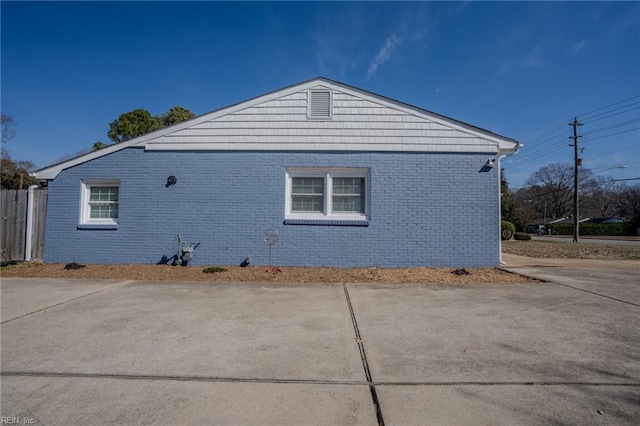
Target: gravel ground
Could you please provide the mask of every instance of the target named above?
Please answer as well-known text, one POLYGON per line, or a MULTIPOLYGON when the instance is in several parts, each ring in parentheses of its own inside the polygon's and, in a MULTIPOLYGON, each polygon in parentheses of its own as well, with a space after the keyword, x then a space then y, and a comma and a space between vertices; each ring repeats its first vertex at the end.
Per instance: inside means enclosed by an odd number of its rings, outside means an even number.
MULTIPOLYGON (((1 277, 35 277, 134 280, 163 281, 249 282, 300 283, 338 283, 349 282, 420 283, 454 284, 473 283, 511 283, 534 282, 533 280, 493 268, 467 268, 468 275, 457 275, 454 268, 356 268, 352 269, 330 268, 282 267, 272 270, 258 266, 251 266, 243 268, 236 266, 224 266, 225 272, 203 273, 204 267, 192 266, 187 267, 160 265, 87 265, 79 269, 69 270, 62 264, 23 263, 2 268, 1 277)), ((503 242, 503 252, 507 253, 536 258, 577 259, 610 259, 615 260, 640 259, 640 248, 583 243, 577 245, 569 242, 517 241, 503 242)))

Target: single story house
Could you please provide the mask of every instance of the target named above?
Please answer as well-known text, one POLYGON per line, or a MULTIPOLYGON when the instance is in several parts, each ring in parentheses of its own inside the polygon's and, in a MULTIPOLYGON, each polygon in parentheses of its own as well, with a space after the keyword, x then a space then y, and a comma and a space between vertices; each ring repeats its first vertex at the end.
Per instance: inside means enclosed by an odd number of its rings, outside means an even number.
POLYGON ((130 140, 38 170, 34 175, 49 185, 44 262, 115 263, 153 264, 170 260, 177 252, 176 235, 188 242, 200 242, 191 265, 234 265, 251 256, 253 265, 267 265, 270 250, 264 238, 265 230, 277 231, 278 240, 272 247, 272 263, 283 266, 383 267, 490 267, 500 263, 500 158, 517 152, 521 145, 517 141, 417 107, 326 78, 316 78, 269 93, 130 140))

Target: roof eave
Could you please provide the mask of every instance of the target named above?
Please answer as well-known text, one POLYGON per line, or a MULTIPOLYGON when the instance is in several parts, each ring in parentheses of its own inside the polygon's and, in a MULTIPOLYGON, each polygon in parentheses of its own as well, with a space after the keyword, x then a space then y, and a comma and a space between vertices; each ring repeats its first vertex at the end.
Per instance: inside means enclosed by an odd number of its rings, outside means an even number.
POLYGON ((523 144, 514 140, 448 117, 368 91, 322 77, 312 79, 283 88, 228 106, 211 111, 189 120, 122 142, 109 146, 98 151, 91 152, 35 171, 33 176, 41 180, 52 180, 63 170, 133 146, 146 147, 146 143, 152 139, 179 131, 187 127, 195 125, 224 116, 249 107, 319 85, 326 85, 333 88, 353 93, 366 98, 372 98, 389 106, 417 116, 438 122, 495 143, 501 156, 515 155, 523 144))

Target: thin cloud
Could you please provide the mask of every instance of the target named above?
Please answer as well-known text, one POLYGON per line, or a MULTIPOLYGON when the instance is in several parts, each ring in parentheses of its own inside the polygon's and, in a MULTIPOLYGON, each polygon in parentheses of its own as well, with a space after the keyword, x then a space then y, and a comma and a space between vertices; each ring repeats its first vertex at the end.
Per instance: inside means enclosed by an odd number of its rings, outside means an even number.
POLYGON ((571 47, 571 53, 575 54, 579 52, 587 47, 587 43, 583 40, 581 40, 577 42, 571 47))
POLYGON ((393 33, 385 41, 382 47, 378 52, 367 70, 365 78, 368 80, 376 74, 378 67, 390 59, 391 56, 396 47, 398 46, 402 39, 397 38, 393 33))
POLYGON ((522 68, 527 69, 541 66, 543 61, 542 56, 543 46, 535 46, 529 53, 522 57, 521 64, 522 68))
POLYGON ((511 73, 513 69, 511 65, 506 63, 503 63, 499 68, 496 73, 498 75, 504 75, 509 74, 511 73))

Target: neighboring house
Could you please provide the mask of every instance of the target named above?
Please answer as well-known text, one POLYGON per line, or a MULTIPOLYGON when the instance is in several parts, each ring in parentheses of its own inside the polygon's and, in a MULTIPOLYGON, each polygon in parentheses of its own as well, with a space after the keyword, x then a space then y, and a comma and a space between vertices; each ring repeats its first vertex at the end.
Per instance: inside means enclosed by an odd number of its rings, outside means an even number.
POLYGON ((278 231, 279 239, 272 249, 273 264, 348 267, 476 267, 497 265, 500 260, 500 157, 516 152, 521 145, 516 141, 416 107, 325 78, 312 79, 95 152, 38 170, 35 177, 49 182, 45 262, 118 263, 159 263, 176 254, 176 233, 187 241, 200 241, 192 264, 238 264, 251 255, 254 266, 268 263, 268 247, 262 237, 266 228, 278 231))
POLYGON ((626 222, 622 219, 613 217, 607 217, 603 218, 591 218, 585 221, 588 223, 605 224, 624 223, 626 222))

